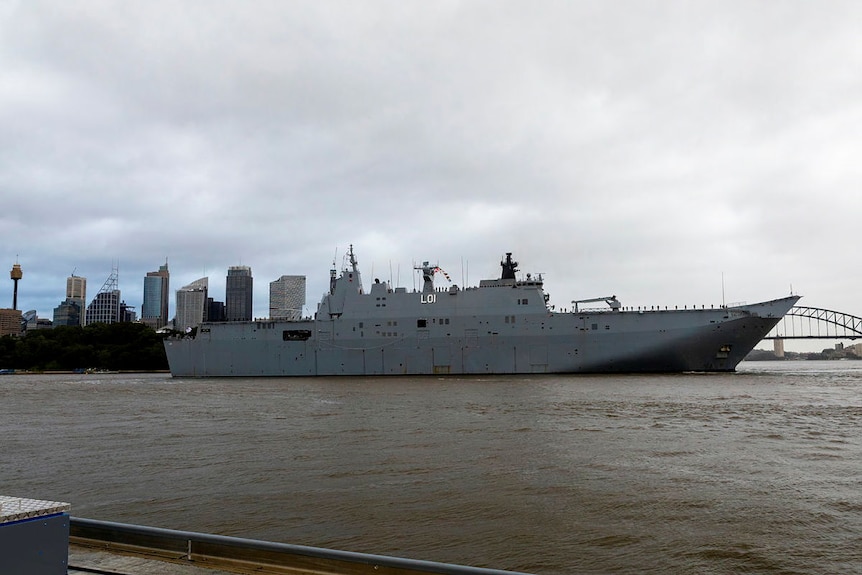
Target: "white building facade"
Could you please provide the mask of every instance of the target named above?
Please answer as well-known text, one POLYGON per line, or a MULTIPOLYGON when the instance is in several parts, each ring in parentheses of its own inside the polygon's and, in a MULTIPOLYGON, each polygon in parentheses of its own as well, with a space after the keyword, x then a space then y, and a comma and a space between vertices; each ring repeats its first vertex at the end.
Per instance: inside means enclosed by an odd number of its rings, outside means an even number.
POLYGON ((306 277, 297 275, 283 275, 277 280, 270 282, 270 311, 269 315, 271 319, 278 319, 297 320, 301 319, 306 300, 306 277))
POLYGON ((176 295, 176 317, 175 328, 180 331, 189 331, 196 327, 206 320, 206 312, 208 293, 208 277, 204 277, 199 279, 192 283, 177 290, 176 295))

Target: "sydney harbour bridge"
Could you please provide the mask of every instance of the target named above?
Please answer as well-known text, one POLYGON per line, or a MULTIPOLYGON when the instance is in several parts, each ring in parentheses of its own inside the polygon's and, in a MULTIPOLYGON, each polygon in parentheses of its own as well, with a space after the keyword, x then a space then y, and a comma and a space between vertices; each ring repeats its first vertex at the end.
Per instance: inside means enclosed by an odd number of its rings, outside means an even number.
POLYGON ((854 340, 862 337, 862 317, 827 309, 802 306, 794 306, 782 319, 764 339, 769 340, 774 340, 777 353, 781 347, 784 340, 824 339, 837 340, 854 340))

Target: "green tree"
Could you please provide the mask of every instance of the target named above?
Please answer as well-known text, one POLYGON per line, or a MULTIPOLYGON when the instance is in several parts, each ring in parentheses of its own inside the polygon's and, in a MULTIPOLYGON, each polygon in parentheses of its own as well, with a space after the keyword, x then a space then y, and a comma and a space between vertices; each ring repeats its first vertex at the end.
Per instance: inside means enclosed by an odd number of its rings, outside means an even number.
POLYGON ((99 323, 83 327, 63 326, 48 330, 31 330, 21 337, 0 337, 0 367, 35 370, 72 370, 82 368, 92 368, 114 370, 162 370, 168 367, 163 345, 163 336, 143 324, 129 323, 103 324, 99 323))

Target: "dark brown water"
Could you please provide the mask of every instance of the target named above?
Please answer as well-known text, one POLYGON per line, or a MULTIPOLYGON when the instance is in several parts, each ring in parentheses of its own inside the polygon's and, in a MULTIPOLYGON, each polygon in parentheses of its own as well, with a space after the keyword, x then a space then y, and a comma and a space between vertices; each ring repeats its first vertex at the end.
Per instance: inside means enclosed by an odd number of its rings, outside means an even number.
POLYGON ((177 380, 161 375, 0 376, 0 494, 70 502, 75 516, 545 574, 610 573, 862 573, 862 362, 803 362, 795 363, 744 363, 735 375, 177 380))

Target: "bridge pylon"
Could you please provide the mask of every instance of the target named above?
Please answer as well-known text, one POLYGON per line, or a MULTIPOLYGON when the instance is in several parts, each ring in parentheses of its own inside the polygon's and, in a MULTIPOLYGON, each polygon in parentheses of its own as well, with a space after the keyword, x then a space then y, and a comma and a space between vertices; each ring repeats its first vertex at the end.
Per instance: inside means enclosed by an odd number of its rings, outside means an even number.
POLYGON ((773 341, 774 345, 774 353, 775 357, 780 358, 784 358, 785 356, 784 344, 784 340, 777 336, 773 341))

